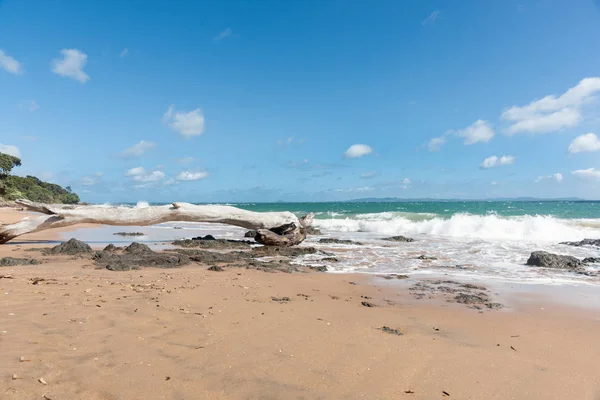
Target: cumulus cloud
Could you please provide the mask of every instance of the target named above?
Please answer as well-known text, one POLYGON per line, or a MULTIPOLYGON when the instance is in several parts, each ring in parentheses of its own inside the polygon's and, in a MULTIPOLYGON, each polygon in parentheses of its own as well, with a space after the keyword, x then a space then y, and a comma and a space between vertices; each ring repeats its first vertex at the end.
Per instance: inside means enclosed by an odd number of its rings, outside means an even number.
POLYGON ((348 148, 344 154, 345 158, 358 158, 369 154, 373 151, 371 147, 367 145, 363 144, 354 144, 348 148))
POLYGON ((78 81, 83 84, 87 82, 90 78, 83 70, 84 67, 87 62, 88 56, 84 53, 77 49, 62 49, 60 52, 63 58, 57 58, 52 61, 52 72, 64 77, 68 77, 78 81))
POLYGON ((121 153, 121 157, 126 158, 139 157, 143 155, 147 151, 152 149, 157 146, 155 143, 148 141, 142 140, 137 143, 131 147, 126 149, 121 153))
POLYGON ((480 166, 481 168, 486 169, 492 168, 503 165, 509 165, 514 163, 515 157, 513 156, 502 156, 500 157, 496 156, 492 156, 485 159, 480 166))
POLYGON ((175 106, 171 105, 163 117, 163 123, 167 124, 170 128, 178 133, 185 138, 189 138, 200 135, 204 132, 205 124, 204 116, 202 110, 199 108, 188 112, 184 111, 176 111, 175 106))
POLYGON ((489 122, 479 119, 468 127, 462 130, 457 131, 457 135, 462 138, 464 138, 464 145, 471 145, 480 142, 489 142, 493 138, 495 134, 489 122))
POLYGON ((572 143, 569 145, 568 152, 572 154, 576 153, 585 152, 591 152, 600 151, 600 139, 593 133, 586 133, 588 134, 581 135, 574 139, 572 143))
POLYGON ((404 178, 401 185, 403 189, 405 189, 409 188, 412 184, 412 182, 410 178, 404 178))
POLYGON ((7 55, 1 48, 0 51, 0 67, 6 71, 13 74, 18 74, 22 73, 22 64, 18 61, 12 57, 7 55))
POLYGON ((376 171, 368 171, 370 172, 361 173, 360 176, 361 179, 370 179, 376 176, 377 175, 376 171))
POLYGON ((582 178, 598 180, 600 180, 600 169, 592 168, 588 168, 590 169, 584 169, 572 171, 571 173, 576 176, 582 178))
POLYGON ((544 181, 552 180, 557 182, 560 183, 564 178, 562 174, 560 173, 557 173, 553 174, 545 176, 538 176, 535 180, 536 184, 537 183, 544 181))
POLYGON ((524 106, 513 106, 503 112, 501 118, 513 124, 508 129, 507 133, 511 135, 519 133, 546 133, 558 131, 566 128, 570 128, 578 125, 582 119, 581 110, 582 107, 593 100, 596 93, 600 91, 600 77, 590 77, 582 80, 575 86, 569 89, 560 96, 552 95, 545 96, 544 98, 534 101, 524 106))
POLYGON ((441 14, 441 11, 437 10, 434 10, 426 19, 422 21, 422 25, 425 26, 433 25, 439 18, 441 14))
POLYGON ((208 173, 204 171, 195 172, 185 171, 181 171, 176 178, 176 180, 181 181, 194 181, 203 179, 207 177, 208 173))
POLYGON ((0 143, 0 153, 11 155, 16 157, 21 158, 21 153, 18 147, 13 145, 8 145, 0 143))
POLYGON ((446 144, 446 139, 443 135, 442 137, 433 138, 429 141, 428 146, 428 150, 431 152, 439 151, 440 150, 442 145, 446 144))
POLYGON ((142 167, 136 167, 128 170, 125 174, 125 176, 130 177, 133 181, 138 182, 145 183, 156 182, 161 180, 165 178, 164 172, 157 170, 152 171, 148 172, 142 167))
POLYGON ((215 41, 219 41, 231 36, 233 33, 232 29, 228 27, 217 35, 214 39, 215 41))

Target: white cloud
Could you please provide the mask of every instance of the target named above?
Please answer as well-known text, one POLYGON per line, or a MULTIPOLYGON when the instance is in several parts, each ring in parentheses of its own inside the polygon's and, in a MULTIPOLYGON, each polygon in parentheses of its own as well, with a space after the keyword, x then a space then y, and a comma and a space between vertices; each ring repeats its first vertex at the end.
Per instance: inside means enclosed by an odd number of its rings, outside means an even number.
POLYGON ((11 155, 16 157, 21 158, 21 153, 18 147, 13 145, 8 145, 0 143, 0 153, 11 155))
POLYGON ((344 154, 345 158, 358 158, 369 154, 373 151, 371 147, 367 145, 361 144, 354 144, 348 148, 344 154))
POLYGON ((373 191, 376 189, 374 187, 366 186, 363 187, 353 188, 335 189, 336 192, 368 192, 373 191))
POLYGON ((167 124, 171 129, 177 132, 182 136, 186 138, 190 138, 194 136, 200 135, 204 132, 205 124, 204 116, 200 108, 187 112, 183 111, 179 112, 176 111, 174 105, 171 105, 163 117, 163 123, 167 124))
POLYGON ((39 106, 35 100, 24 100, 19 102, 19 108, 25 110, 27 110, 33 112, 40 108, 39 107, 39 106))
POLYGON ((128 52, 128 48, 124 48, 120 54, 120 58, 125 58, 123 57, 127 56, 128 52))
POLYGON ((422 21, 422 25, 424 26, 433 25, 437 20, 440 17, 441 13, 439 10, 434 10, 426 19, 422 21))
POLYGON ((492 181, 489 183, 491 186, 495 186, 499 184, 497 181, 492 181))
POLYGON ((209 173, 202 171, 199 172, 181 171, 176 178, 176 180, 181 181, 194 181, 203 179, 207 177, 209 173))
POLYGON ((91 78, 82 70, 87 62, 88 55, 76 49, 62 49, 60 52, 62 56, 62 59, 58 58, 52 61, 52 72, 64 77, 68 77, 78 81, 81 83, 85 83, 91 78))
POLYGON ((492 156, 485 159, 480 166, 481 168, 486 169, 492 168, 503 165, 509 165, 514 163, 515 157, 513 156, 503 156, 499 157, 495 156, 492 156))
POLYGON ((365 179, 369 179, 375 177, 377 175, 376 171, 370 171, 368 172, 367 172, 360 174, 360 178, 365 179))
POLYGON ((524 132, 535 133, 545 133, 557 131, 566 128, 577 126, 582 119, 581 108, 594 99, 594 95, 600 90, 600 77, 590 77, 582 80, 575 86, 569 89, 560 96, 553 95, 549 95, 543 98, 532 102, 524 106, 513 106, 502 113, 501 118, 512 123, 507 132, 510 135, 524 132))
POLYGON ((479 119, 471 125, 464 129, 457 132, 457 136, 464 138, 464 145, 471 145, 480 142, 489 142, 494 136, 494 132, 489 122, 479 119))
POLYGON ((156 145, 155 143, 148 141, 142 140, 137 143, 131 147, 124 150, 120 155, 125 158, 138 157, 142 156, 146 151, 153 149, 156 145))
POLYGON ((22 66, 20 62, 13 58, 9 56, 0 48, 0 67, 6 71, 13 74, 18 74, 22 73, 22 66))
POLYGON ((128 170, 125 174, 125 176, 131 177, 132 181, 146 183, 155 182, 159 181, 165 178, 165 173, 159 170, 155 170, 150 172, 146 172, 146 170, 142 167, 136 167, 128 170))
POLYGON ((586 133, 588 134, 581 135, 574 139, 572 143, 569 145, 568 152, 572 154, 576 153, 585 152, 589 152, 600 151, 600 139, 593 133, 586 133))
POLYGON ((215 41, 219 41, 224 39, 232 35, 233 33, 232 29, 228 27, 217 35, 214 39, 215 41))
POLYGON ((563 175, 560 173, 556 173, 546 176, 539 176, 535 179, 535 183, 537 183, 548 180, 553 180, 559 183, 564 179, 563 175))
POLYGON ((446 139, 443 135, 442 137, 433 138, 429 141, 428 145, 428 149, 430 152, 439 151, 442 145, 446 144, 446 139))
POLYGON ((589 168, 589 169, 576 170, 571 172, 575 176, 583 178, 600 180, 600 169, 593 168, 589 168))
POLYGON ((404 178, 402 182, 402 188, 405 189, 409 188, 412 184, 412 183, 411 179, 407 178, 404 178))
POLYGON ((285 147, 289 146, 293 144, 302 144, 304 141, 304 139, 295 139, 295 138, 290 136, 290 137, 287 138, 282 140, 277 140, 277 145, 281 147, 285 147))

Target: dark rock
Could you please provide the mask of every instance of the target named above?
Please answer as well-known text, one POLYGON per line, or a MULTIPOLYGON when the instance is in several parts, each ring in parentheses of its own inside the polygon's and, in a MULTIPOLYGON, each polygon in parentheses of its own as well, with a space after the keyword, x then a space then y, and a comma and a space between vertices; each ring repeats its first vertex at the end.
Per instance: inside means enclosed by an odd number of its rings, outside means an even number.
POLYGON ((416 259, 425 260, 437 260, 437 258, 433 256, 419 255, 421 256, 416 257, 416 259))
POLYGON ((118 247, 113 244, 108 244, 103 250, 103 251, 110 252, 116 251, 118 250, 122 250, 122 247, 118 247))
POLYGON ((325 266, 310 266, 309 268, 314 271, 321 272, 327 272, 328 270, 329 269, 325 266))
POLYGON ((489 300, 488 296, 485 293, 473 294, 460 293, 454 297, 454 299, 457 303, 466 304, 484 304, 488 302, 489 300))
POLYGON ((527 261, 526 265, 541 267, 558 269, 577 270, 583 269, 584 265, 580 260, 572 256, 554 254, 543 251, 537 251, 532 253, 527 261))
POLYGON ((93 252, 91 247, 85 243, 73 238, 50 249, 46 249, 42 252, 45 254, 60 255, 58 254, 67 255, 73 255, 88 254, 93 252))
POLYGON ((226 271, 220 266, 212 266, 208 268, 209 271, 220 272, 226 271))
POLYGON ((247 231, 244 235, 244 237, 250 238, 254 238, 257 234, 257 231, 253 230, 251 230, 247 231))
POLYGON ((386 333, 395 335, 399 336, 403 336, 403 334, 400 330, 391 328, 387 326, 382 326, 384 327, 378 328, 378 329, 386 333))
POLYGON ((198 247, 196 248, 219 249, 234 249, 249 248, 252 243, 254 242, 237 240, 217 239, 210 235, 203 237, 197 237, 192 239, 178 240, 172 242, 173 245, 186 248, 191 248, 198 247))
POLYGON ((460 284, 460 286, 467 289, 480 290, 484 291, 488 289, 487 288, 483 286, 471 284, 460 284))
POLYGON ((243 251, 222 252, 218 252, 206 250, 184 249, 173 249, 167 251, 184 255, 188 257, 193 261, 205 264, 237 263, 241 261, 245 261, 251 259, 251 253, 243 251))
POLYGON ((23 265, 38 265, 42 263, 36 259, 24 258, 4 257, 0 259, 0 267, 12 266, 23 265))
POLYGON ((350 240, 345 239, 329 238, 323 238, 318 241, 318 243, 325 244, 335 244, 356 245, 362 245, 362 243, 361 242, 357 242, 350 240))
POLYGON ((125 271, 135 269, 139 269, 139 267, 174 268, 188 264, 190 260, 186 255, 170 252, 155 252, 146 245, 134 242, 121 251, 116 248, 110 248, 108 251, 104 250, 96 252, 92 258, 97 265, 103 266, 112 271, 125 271))
POLYGON ((126 236, 124 237, 131 236, 144 236, 145 234, 141 232, 115 232, 117 233, 113 233, 113 235, 126 236))
POLYGON ((500 303, 493 302, 489 302, 485 304, 487 308, 492 309, 499 309, 505 307, 500 303))
POLYGON ((262 246, 260 247, 256 247, 252 249, 253 256, 258 257, 275 256, 292 257, 296 257, 308 254, 314 254, 318 252, 317 248, 311 247, 301 247, 297 246, 291 247, 267 246, 262 246))
POLYGON ((272 301, 279 302, 290 302, 291 300, 291 298, 287 297, 271 297, 272 301))
POLYGON ((366 307, 372 308, 370 307, 375 307, 375 305, 366 301, 362 301, 361 304, 362 305, 366 307))
POLYGON ((322 235, 322 233, 319 229, 312 226, 308 226, 310 227, 305 228, 304 232, 308 235, 322 235))
POLYGON ((378 276, 387 280, 396 279, 408 279, 409 277, 408 275, 394 274, 391 274, 387 275, 380 275, 378 276))
POLYGON ((562 244, 581 247, 579 246, 596 246, 600 247, 600 239, 584 239, 578 242, 563 242, 559 243, 562 244))
POLYGON ((323 262, 339 262, 339 259, 335 257, 327 257, 320 260, 323 262))
POLYGON ((203 237, 201 236, 192 238, 191 240, 200 241, 213 241, 217 239, 213 236, 211 235, 207 235, 203 237))
POLYGON ((587 263, 592 263, 592 264, 596 263, 600 263, 600 257, 587 257, 582 260, 582 263, 589 264, 587 263))
POLYGON ((414 240, 414 239, 399 235, 400 236, 395 236, 384 238, 381 239, 381 240, 397 242, 413 242, 414 240))

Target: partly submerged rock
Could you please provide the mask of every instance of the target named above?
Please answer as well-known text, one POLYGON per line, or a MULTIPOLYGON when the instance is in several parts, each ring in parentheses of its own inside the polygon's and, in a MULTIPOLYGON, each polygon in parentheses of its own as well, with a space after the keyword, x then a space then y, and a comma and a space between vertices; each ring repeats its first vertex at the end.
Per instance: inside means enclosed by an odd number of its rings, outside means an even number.
POLYGON ((573 246, 579 246, 577 247, 584 246, 596 246, 600 247, 600 239, 591 239, 587 238, 577 242, 562 242, 559 244, 563 244, 573 246))
POLYGON ((12 266, 23 265, 36 265, 41 264, 41 262, 35 259, 29 258, 20 258, 8 257, 4 257, 0 259, 0 267, 12 266))
POLYGON ((587 257, 582 260, 582 263, 589 264, 591 264, 600 263, 600 257, 587 257))
POLYGON ((264 257, 268 256, 272 257, 276 256, 285 257, 295 257, 302 256, 308 254, 314 254, 320 251, 313 247, 302 247, 298 246, 292 247, 268 246, 262 246, 260 247, 256 247, 252 249, 252 253, 254 257, 264 257))
POLYGON ((327 266, 310 266, 309 268, 314 271, 319 272, 327 272, 328 270, 327 266))
POLYGON ((66 242, 61 243, 61 244, 49 249, 46 249, 42 252, 45 254, 60 255, 73 255, 88 254, 93 252, 91 247, 85 243, 76 239, 72 238, 66 242))
POLYGON ((323 238, 318 241, 318 243, 325 244, 335 244, 356 245, 362 245, 362 243, 361 242, 357 242, 350 240, 346 239, 328 238, 323 238))
POLYGON ((144 236, 145 234, 141 232, 117 232, 112 234, 115 235, 127 237, 144 236))
POLYGON ((410 238, 400 235, 396 236, 395 236, 384 238, 381 239, 381 240, 397 242, 412 242, 415 240, 411 238, 410 238))
POLYGON ((580 270, 584 267, 584 263, 578 259, 572 256, 554 254, 543 251, 532 252, 526 264, 532 266, 558 269, 575 270, 580 270))
POLYGON ((322 232, 317 228, 312 226, 308 226, 310 227, 305 228, 304 232, 308 235, 322 235, 322 232))
POLYGON ((414 259, 425 260, 437 260, 437 257, 431 256, 421 255, 417 257, 414 259))
POLYGON ((249 241, 236 240, 216 239, 211 235, 207 235, 203 237, 198 237, 191 239, 177 240, 172 243, 173 245, 186 248, 196 248, 219 249, 232 249, 249 248, 251 244, 256 244, 249 241))
POLYGON ((244 235, 244 237, 248 238, 252 238, 256 237, 257 233, 257 231, 255 230, 248 230, 244 235))

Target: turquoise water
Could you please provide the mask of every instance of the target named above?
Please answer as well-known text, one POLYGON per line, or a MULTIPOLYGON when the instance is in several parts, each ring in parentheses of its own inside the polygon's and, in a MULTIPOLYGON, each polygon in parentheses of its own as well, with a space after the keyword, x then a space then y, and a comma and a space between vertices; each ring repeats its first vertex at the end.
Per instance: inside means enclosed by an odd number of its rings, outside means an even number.
POLYGON ((460 213, 479 215, 496 214, 500 216, 546 215, 564 219, 583 218, 600 218, 600 201, 451 201, 435 202, 431 201, 413 202, 336 202, 314 203, 245 203, 233 204, 239 207, 254 211, 290 211, 300 214, 311 212, 317 213, 318 219, 352 217, 359 214, 370 214, 388 212, 398 212, 422 214, 435 214, 442 217, 449 217, 455 214, 460 213))

